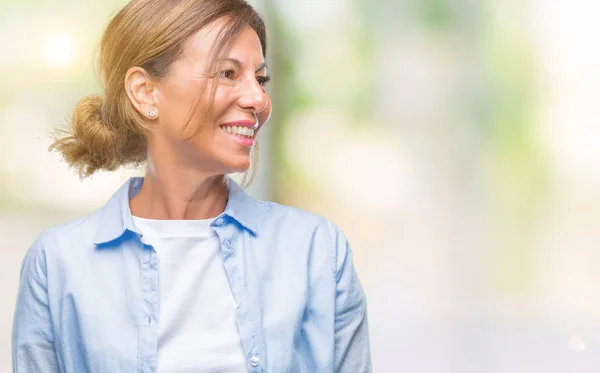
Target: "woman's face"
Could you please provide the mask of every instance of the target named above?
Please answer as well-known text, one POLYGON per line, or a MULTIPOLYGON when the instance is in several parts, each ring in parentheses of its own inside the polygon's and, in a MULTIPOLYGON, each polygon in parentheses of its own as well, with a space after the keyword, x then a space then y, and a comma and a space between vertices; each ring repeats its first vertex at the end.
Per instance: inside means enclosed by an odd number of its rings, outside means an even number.
MULTIPOLYGON (((206 27, 190 38, 186 44, 181 58, 173 64, 168 75, 158 83, 157 106, 159 116, 154 125, 149 142, 150 152, 154 146, 160 153, 175 152, 174 156, 186 167, 198 169, 216 175, 245 171, 250 166, 250 152, 255 143, 257 134, 262 125, 268 120, 271 112, 271 102, 264 86, 268 80, 267 70, 259 37, 251 27, 247 27, 234 42, 226 58, 218 61, 214 73, 219 76, 215 89, 216 94, 210 111, 197 136, 189 138, 201 124, 204 109, 208 103, 213 85, 210 72, 206 72, 210 50, 223 23, 215 22, 212 26, 206 27), (206 83, 206 87, 201 94, 202 88, 206 83)), ((152 155, 160 157, 161 153, 152 155)))

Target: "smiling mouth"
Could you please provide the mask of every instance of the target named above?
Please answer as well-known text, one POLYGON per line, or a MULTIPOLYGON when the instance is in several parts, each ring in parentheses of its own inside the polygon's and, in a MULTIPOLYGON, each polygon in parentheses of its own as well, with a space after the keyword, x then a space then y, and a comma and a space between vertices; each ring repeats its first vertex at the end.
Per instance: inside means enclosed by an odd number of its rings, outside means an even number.
POLYGON ((255 133, 255 129, 250 127, 240 126, 233 126, 223 125, 219 127, 225 132, 234 135, 249 139, 253 137, 255 133))

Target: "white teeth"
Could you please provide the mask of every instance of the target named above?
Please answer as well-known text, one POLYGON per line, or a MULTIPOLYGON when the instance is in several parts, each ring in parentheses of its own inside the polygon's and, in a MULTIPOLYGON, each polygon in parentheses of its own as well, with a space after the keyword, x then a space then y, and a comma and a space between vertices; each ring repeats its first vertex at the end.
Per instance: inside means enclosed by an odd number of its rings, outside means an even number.
POLYGON ((222 129, 226 132, 231 134, 240 135, 238 136, 252 137, 254 134, 255 130, 256 129, 247 127, 239 126, 221 126, 222 129))

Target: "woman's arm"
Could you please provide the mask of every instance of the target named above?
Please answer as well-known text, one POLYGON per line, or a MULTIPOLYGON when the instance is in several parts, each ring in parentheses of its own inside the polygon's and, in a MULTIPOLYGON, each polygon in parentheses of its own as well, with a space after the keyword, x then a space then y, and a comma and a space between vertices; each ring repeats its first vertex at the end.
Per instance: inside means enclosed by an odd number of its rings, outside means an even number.
POLYGON ((366 298, 353 265, 351 248, 344 234, 331 223, 329 231, 336 254, 335 263, 336 293, 335 305, 336 309, 335 316, 335 373, 368 373, 372 372, 368 331, 366 298))
POLYGON ((16 307, 13 324, 12 339, 13 373, 58 373, 59 371, 50 316, 47 286, 47 275, 45 254, 41 238, 38 238, 29 250, 24 259, 22 266, 16 307))

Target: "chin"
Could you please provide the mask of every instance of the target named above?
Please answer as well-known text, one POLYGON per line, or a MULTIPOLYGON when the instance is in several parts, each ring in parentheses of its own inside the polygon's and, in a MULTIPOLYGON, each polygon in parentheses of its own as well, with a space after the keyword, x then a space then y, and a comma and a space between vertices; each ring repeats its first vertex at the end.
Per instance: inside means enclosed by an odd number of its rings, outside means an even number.
POLYGON ((251 163, 249 155, 244 157, 241 157, 222 162, 223 168, 225 170, 227 170, 226 174, 235 173, 239 173, 247 171, 250 167, 251 163))

